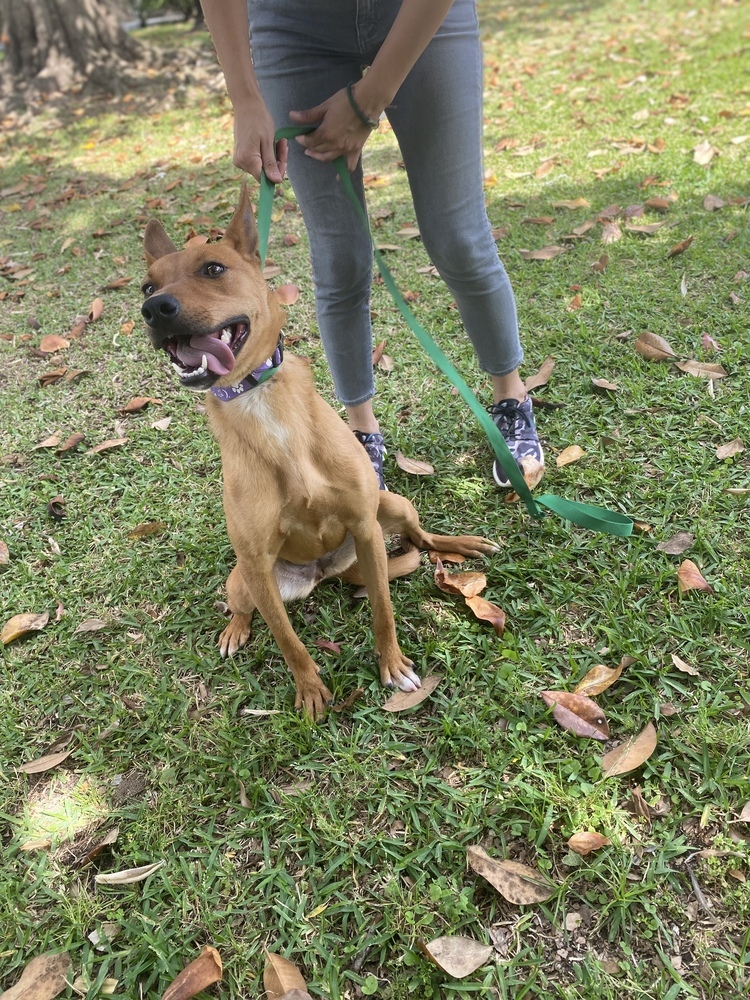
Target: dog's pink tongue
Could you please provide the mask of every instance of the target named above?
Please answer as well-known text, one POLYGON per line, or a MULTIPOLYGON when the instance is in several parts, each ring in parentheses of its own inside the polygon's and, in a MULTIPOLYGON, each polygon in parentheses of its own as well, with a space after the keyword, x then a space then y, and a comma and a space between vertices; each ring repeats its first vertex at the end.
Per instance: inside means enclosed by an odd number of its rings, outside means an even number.
POLYGON ((177 346, 177 355, 182 363, 188 367, 197 367, 201 365, 203 355, 206 356, 208 369, 217 375, 227 375, 235 365, 235 358, 230 348, 218 338, 208 335, 194 335, 189 342, 180 341, 177 346))

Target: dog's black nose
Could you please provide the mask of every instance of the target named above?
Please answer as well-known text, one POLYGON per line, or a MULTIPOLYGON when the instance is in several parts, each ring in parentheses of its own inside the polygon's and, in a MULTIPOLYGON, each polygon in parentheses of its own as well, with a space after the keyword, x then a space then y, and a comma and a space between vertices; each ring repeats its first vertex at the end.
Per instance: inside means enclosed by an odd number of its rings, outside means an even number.
POLYGON ((177 298, 168 294, 158 294, 152 296, 145 301, 142 306, 141 311, 146 323, 150 326, 155 326, 161 322, 174 320, 179 315, 180 309, 180 304, 177 298))

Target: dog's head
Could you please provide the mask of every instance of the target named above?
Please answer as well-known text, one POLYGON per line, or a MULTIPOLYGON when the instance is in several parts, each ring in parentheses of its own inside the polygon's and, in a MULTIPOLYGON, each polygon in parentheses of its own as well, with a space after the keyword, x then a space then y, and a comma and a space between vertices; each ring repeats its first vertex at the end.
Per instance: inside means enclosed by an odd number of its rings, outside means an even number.
POLYGON ((269 292, 260 270, 257 230, 246 187, 243 183, 240 202, 219 243, 190 244, 181 251, 172 243, 159 220, 150 220, 144 234, 144 247, 148 270, 142 289, 145 299, 141 309, 153 345, 168 354, 183 386, 203 391, 227 376, 227 384, 237 382, 273 353, 283 321, 283 313, 276 299, 269 292))

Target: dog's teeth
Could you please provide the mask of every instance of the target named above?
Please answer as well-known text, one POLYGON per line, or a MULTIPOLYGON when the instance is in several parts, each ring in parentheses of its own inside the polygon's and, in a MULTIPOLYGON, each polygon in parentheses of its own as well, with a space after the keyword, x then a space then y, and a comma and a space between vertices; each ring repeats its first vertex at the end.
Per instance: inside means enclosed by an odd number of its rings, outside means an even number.
POLYGON ((220 336, 220 340, 226 344, 230 344, 232 337, 231 327, 227 327, 222 330, 222 332, 220 336))
POLYGON ((203 374, 207 370, 208 366, 207 358, 205 354, 203 354, 202 357, 201 366, 201 370, 203 374))

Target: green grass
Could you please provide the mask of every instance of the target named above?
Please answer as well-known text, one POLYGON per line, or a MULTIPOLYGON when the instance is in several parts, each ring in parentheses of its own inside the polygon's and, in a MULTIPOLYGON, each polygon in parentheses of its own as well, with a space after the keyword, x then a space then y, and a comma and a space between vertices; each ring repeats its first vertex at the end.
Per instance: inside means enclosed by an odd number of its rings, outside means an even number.
MULTIPOLYGON (((193 396, 183 394, 148 345, 139 320, 142 227, 155 213, 175 239, 227 223, 240 183, 231 163, 231 121, 221 89, 205 85, 212 59, 205 39, 177 26, 148 34, 172 48, 203 47, 168 79, 105 104, 76 97, 3 122, 0 257, 34 268, 26 283, 0 277, 0 375, 3 393, 0 535, 11 555, 0 571, 2 623, 17 613, 50 611, 48 627, 3 649, 0 723, 3 866, 0 878, 0 988, 10 988, 34 954, 66 947, 85 997, 99 997, 106 977, 117 979, 116 996, 155 999, 207 942, 225 959, 225 982, 204 996, 258 998, 265 945, 301 967, 314 997, 457 998, 738 998, 746 994, 750 944, 747 827, 732 821, 749 798, 748 499, 726 488, 748 488, 748 451, 720 463, 715 447, 747 434, 749 321, 750 240, 746 199, 750 135, 747 22, 741 4, 713 3, 690 11, 677 2, 513 5, 485 0, 487 202, 493 225, 509 229, 497 243, 516 290, 529 375, 550 354, 557 360, 550 384, 534 394, 563 407, 537 410, 548 457, 546 490, 626 512, 652 529, 626 540, 605 538, 505 503, 490 481, 490 454, 470 413, 423 357, 382 288, 375 287, 376 335, 396 362, 393 373, 378 372, 378 410, 390 448, 434 463, 436 476, 418 480, 387 464, 388 485, 412 498, 426 524, 446 533, 477 532, 500 540, 502 553, 487 562, 488 596, 506 611, 509 625, 502 641, 433 584, 430 565, 391 587, 403 647, 421 669, 446 675, 432 699, 404 717, 382 712, 368 609, 342 584, 326 585, 291 612, 300 638, 337 640, 342 655, 314 652, 337 699, 360 685, 366 692, 350 713, 313 725, 294 714, 292 678, 263 626, 236 660, 220 663, 216 650, 223 582, 233 562, 221 511, 219 457, 193 396), (657 721, 658 749, 634 775, 602 780, 600 747, 561 731, 538 696, 545 689, 571 689, 592 665, 637 659, 614 687, 597 698, 618 741, 657 721), (559 886, 547 903, 523 909, 506 902, 466 866, 466 847, 480 842, 492 855, 536 865, 559 886), (602 244, 599 224, 550 262, 524 261, 518 251, 556 243, 613 204, 624 208, 654 196, 674 198, 665 216, 646 210, 641 222, 667 221, 657 233, 602 244), (488 942, 500 941, 494 959, 466 980, 454 981, 424 962, 416 939, 460 933, 488 942), (713 384, 639 357, 632 342, 645 329, 666 338, 679 356, 721 363, 729 375, 713 384), (103 316, 55 360, 32 354, 43 334, 65 335, 98 295, 106 302, 103 316), (54 771, 33 777, 15 771, 67 732, 74 753, 54 771), (92 876, 165 859, 164 867, 136 887, 101 887, 92 876), (582 860, 565 846, 571 833, 590 828, 609 836, 613 845, 582 860), (678 594, 676 569, 683 557, 694 559, 715 592, 678 594), (90 865, 70 864, 82 843, 117 825, 120 837, 90 865), (85 432, 85 445, 63 456, 33 446, 51 433, 85 432), (650 804, 664 800, 669 810, 648 824, 625 809, 637 784, 650 804), (655 547, 681 529, 696 535, 686 556, 669 556, 655 547), (88 371, 79 380, 40 387, 38 376, 61 365, 88 371), (706 138, 721 152, 706 168, 694 163, 692 150, 706 138), (163 400, 132 417, 117 413, 136 394, 163 400), (86 937, 108 920, 120 932, 98 951, 86 937), (128 445, 96 456, 84 450, 125 430, 128 445), (587 452, 583 460, 558 470, 553 459, 571 443, 587 452), (146 520, 166 523, 165 533, 133 540, 128 532, 146 520), (46 504, 57 494, 65 498, 65 518, 53 521, 46 504), (676 671, 671 652, 699 668, 698 677, 676 671), (598 376, 621 386, 605 396, 590 386, 598 376), (552 203, 577 197, 590 205, 570 212, 552 203), (108 622, 99 632, 75 633, 91 617, 108 622), (728 203, 716 213, 703 208, 708 193, 728 203), (24 842, 47 837, 51 847, 21 852, 24 842), (692 246, 670 259, 668 249, 691 235, 692 246), (101 290, 116 277, 134 278, 122 290, 101 290), (604 275, 590 269, 604 251, 610 257, 604 275), (702 345, 705 333, 722 345, 718 356, 702 345), (663 152, 622 152, 641 141, 663 152), (150 427, 162 416, 173 417, 167 432, 150 427), (712 913, 696 901, 691 872, 712 913), (522 220, 553 215, 548 227, 522 220), (259 718, 242 709, 279 709, 259 718)), ((393 209, 377 229, 377 240, 404 247, 387 258, 402 289, 419 293, 413 309, 485 400, 489 397, 444 286, 416 269, 429 263, 420 243, 396 235, 415 220, 392 134, 382 127, 367 146, 365 170, 385 181, 368 187, 370 210, 393 209)), ((269 254, 301 292, 287 327, 329 399, 330 384, 315 325, 306 239, 297 210, 276 216, 269 254)))

